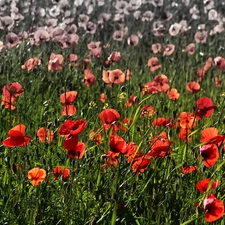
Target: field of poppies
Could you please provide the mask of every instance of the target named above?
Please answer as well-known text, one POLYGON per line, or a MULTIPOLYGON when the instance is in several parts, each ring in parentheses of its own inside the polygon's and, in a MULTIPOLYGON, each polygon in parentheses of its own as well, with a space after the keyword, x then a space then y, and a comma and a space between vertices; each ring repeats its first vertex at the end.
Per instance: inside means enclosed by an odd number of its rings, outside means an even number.
POLYGON ((210 0, 193 1, 187 0, 86 0, 54 0, 43 2, 28 0, 22 2, 17 0, 1 0, 0 5, 0 77, 1 100, 0 123, 0 224, 11 225, 15 224, 90 225, 96 224, 153 225, 180 225, 224 224, 225 182, 225 108, 225 49, 224 43, 225 2, 210 0))

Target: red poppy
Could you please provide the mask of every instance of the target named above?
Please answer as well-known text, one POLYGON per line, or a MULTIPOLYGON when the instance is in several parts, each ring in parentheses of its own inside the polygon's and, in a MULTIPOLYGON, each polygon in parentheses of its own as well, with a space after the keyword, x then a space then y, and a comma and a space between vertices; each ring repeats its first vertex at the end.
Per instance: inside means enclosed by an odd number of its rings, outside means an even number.
POLYGON ((109 109, 104 109, 104 110, 100 112, 99 117, 102 122, 102 123, 107 124, 111 124, 119 120, 120 119, 120 115, 115 109, 107 108, 109 109))
POLYGON ((89 69, 86 69, 84 72, 84 79, 82 81, 86 86, 90 88, 91 87, 95 84, 96 78, 89 69))
POLYGON ((186 141, 191 142, 192 138, 193 137, 189 136, 189 134, 191 131, 191 130, 187 128, 183 128, 181 127, 179 131, 179 132, 178 136, 181 141, 186 141))
POLYGON ((191 166, 183 165, 182 169, 182 173, 185 174, 190 173, 196 171, 194 172, 198 172, 197 168, 195 167, 197 166, 191 166))
POLYGON ((123 155, 127 157, 134 156, 134 155, 137 151, 138 147, 134 142, 128 142, 126 145, 125 149, 124 147, 123 150, 121 152, 123 155))
POLYGON ((100 96, 100 101, 103 103, 105 103, 107 98, 107 95, 105 93, 101 93, 100 96))
POLYGON ((122 57, 120 52, 117 52, 113 51, 108 58, 108 60, 114 62, 119 63, 121 61, 122 57))
POLYGON ((87 123, 87 121, 82 119, 74 121, 69 119, 65 121, 59 128, 58 132, 60 136, 77 135, 81 133, 85 128, 87 123))
POLYGON ((204 160, 204 165, 208 168, 212 167, 217 161, 219 157, 219 152, 218 147, 214 144, 209 144, 201 146, 200 147, 200 153, 204 160))
POLYGON ((160 126, 168 127, 172 128, 173 126, 172 122, 172 118, 168 118, 160 117, 162 118, 157 118, 153 120, 152 125, 153 126, 157 128, 160 126))
POLYGON ((48 63, 48 70, 52 72, 59 70, 63 69, 62 68, 63 56, 60 54, 56 54, 52 53, 50 56, 50 59, 48 63))
POLYGON ((17 82, 14 82, 9 85, 5 85, 3 88, 3 94, 7 99, 11 99, 9 98, 13 96, 16 97, 17 97, 24 93, 23 89, 22 91, 22 86, 21 84, 17 82))
POLYGON ((60 101, 63 105, 62 116, 74 115, 76 112, 76 107, 71 103, 75 101, 77 95, 77 91, 69 91, 67 92, 66 92, 60 95, 60 101))
POLYGON ((159 61, 157 57, 153 57, 149 59, 148 62, 148 66, 150 71, 154 71, 161 67, 161 64, 160 66, 159 61))
POLYGON ((69 178, 70 170, 66 168, 57 166, 58 167, 54 167, 53 172, 54 176, 54 180, 56 180, 60 177, 62 177, 62 180, 65 181, 69 180, 69 178))
POLYGON ((68 104, 74 102, 77 96, 78 92, 76 91, 67 91, 69 92, 64 92, 64 93, 60 95, 60 102, 63 104, 68 104))
POLYGON ((167 92, 167 91, 170 87, 169 83, 169 79, 164 74, 160 74, 156 76, 155 76, 153 80, 154 84, 155 83, 154 85, 157 89, 158 92, 167 92))
POLYGON ((50 144, 54 138, 54 132, 52 130, 46 129, 43 127, 42 127, 37 131, 37 135, 40 141, 43 142, 48 142, 46 143, 50 144))
POLYGON ((107 169, 109 167, 107 166, 114 167, 112 166, 117 166, 119 162, 118 159, 118 155, 120 154, 109 150, 105 156, 104 162, 105 161, 104 165, 102 167, 103 169, 107 169))
POLYGON ((28 175, 28 179, 32 180, 31 181, 31 183, 33 186, 37 186, 46 179, 46 171, 43 169, 38 168, 34 168, 30 170, 29 169, 28 175))
POLYGON ((176 90, 178 89, 172 88, 171 90, 167 92, 167 97, 168 95, 169 99, 173 100, 177 100, 178 99, 180 95, 178 91, 176 90))
POLYGON ((9 130, 8 135, 9 137, 2 141, 3 145, 7 147, 25 146, 30 142, 31 138, 28 136, 24 136, 25 130, 26 129, 25 125, 21 124, 19 124, 9 130))
POLYGON ((199 83, 192 81, 194 82, 188 82, 186 86, 186 89, 191 93, 197 93, 202 90, 201 89, 201 88, 199 84, 199 83))
POLYGON ((115 135, 111 135, 110 138, 110 149, 112 152, 119 153, 123 152, 126 147, 126 143, 125 141, 122 137, 115 135))
POLYGON ((194 127, 195 127, 196 123, 196 119, 192 113, 186 112, 181 112, 178 119, 179 119, 180 125, 182 128, 186 128, 191 129, 194 127))
POLYGON ((196 184, 196 188, 202 193, 204 193, 208 190, 210 189, 211 190, 215 189, 216 187, 220 185, 220 182, 218 181, 210 180, 210 178, 206 178, 200 181, 196 184))
POLYGON ((95 140, 96 145, 102 145, 103 144, 102 135, 99 131, 93 131, 89 134, 89 138, 92 140, 95 140))
POLYGON ((82 142, 78 142, 76 146, 72 148, 67 150, 68 155, 70 158, 74 158, 79 159, 83 158, 85 151, 85 144, 82 142))
POLYGON ((142 154, 144 153, 140 153, 136 155, 132 162, 132 168, 133 172, 134 172, 138 174, 143 173, 147 168, 147 167, 151 161, 151 156, 147 155, 142 154))
POLYGON ((120 125, 120 129, 126 132, 128 131, 128 129, 131 125, 133 121, 133 119, 131 118, 126 118, 128 117, 124 118, 122 122, 123 124, 120 125))
POLYGON ((213 222, 221 218, 224 214, 224 205, 222 201, 217 199, 214 194, 210 194, 208 195, 207 195, 203 202, 205 214, 205 220, 208 222, 213 222))
POLYGON ((205 128, 205 129, 201 131, 201 138, 200 142, 205 142, 209 144, 216 144, 220 145, 222 141, 223 142, 225 138, 225 136, 221 135, 219 135, 219 132, 217 128, 211 127, 209 128, 205 128))
POLYGON ((77 144, 78 144, 78 135, 68 135, 70 136, 66 136, 63 141, 63 146, 65 150, 75 149, 77 144))
POLYGON ((121 70, 117 69, 108 71, 109 73, 109 79, 110 83, 121 84, 125 81, 125 75, 121 70))
POLYGON ((140 117, 144 117, 142 116, 146 117, 150 117, 156 113, 156 111, 152 106, 146 105, 142 107, 140 111, 140 117))
POLYGON ((161 51, 161 44, 157 43, 156 44, 152 44, 152 49, 153 53, 157 54, 158 53, 161 51))
POLYGON ((111 81, 109 79, 109 70, 105 71, 107 70, 103 70, 102 73, 102 80, 107 84, 111 84, 111 81))
POLYGON ((205 116, 207 118, 209 118, 212 114, 216 108, 216 106, 214 106, 212 100, 210 98, 206 97, 202 97, 200 98, 196 101, 197 111, 195 114, 197 120, 201 119, 205 116))
POLYGON ((150 143, 151 149, 148 155, 152 157, 165 157, 170 154, 171 154, 171 145, 175 143, 171 141, 167 138, 166 132, 163 132, 159 134, 159 135, 152 138, 151 137, 150 143))
POLYGON ((25 64, 21 66, 22 69, 26 69, 28 72, 32 70, 33 69, 37 68, 37 66, 41 64, 41 60, 39 58, 35 57, 33 58, 31 58, 25 62, 25 64))

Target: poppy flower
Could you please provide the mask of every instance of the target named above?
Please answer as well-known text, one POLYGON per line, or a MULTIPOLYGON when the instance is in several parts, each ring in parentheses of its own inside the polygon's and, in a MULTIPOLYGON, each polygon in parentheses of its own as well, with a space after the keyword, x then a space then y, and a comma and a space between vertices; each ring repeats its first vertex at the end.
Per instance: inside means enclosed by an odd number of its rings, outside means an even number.
POLYGON ((86 86, 90 88, 91 87, 95 84, 96 80, 96 78, 89 69, 86 69, 84 72, 84 79, 82 81, 86 86))
POLYGON ((52 72, 59 70, 63 69, 62 68, 63 56, 61 54, 57 54, 51 53, 49 62, 48 63, 48 70, 52 72))
POLYGON ((160 66, 159 61, 157 57, 153 57, 149 59, 148 62, 148 66, 150 71, 154 71, 161 67, 161 64, 160 66))
POLYGON ((107 96, 105 93, 101 93, 100 96, 100 98, 99 98, 102 103, 105 103, 106 102, 107 96))
POLYGON ((107 108, 109 109, 104 109, 104 110, 100 112, 99 117, 102 122, 102 123, 107 124, 111 124, 119 120, 120 119, 120 115, 115 109, 107 108))
POLYGON ((154 127, 159 128, 157 127, 162 126, 172 128, 173 126, 172 122, 172 118, 168 118, 160 117, 161 118, 157 118, 153 120, 152 125, 154 127))
POLYGON ((191 166, 183 165, 182 169, 182 173, 185 174, 190 173, 196 171, 194 172, 198 172, 197 168, 195 167, 197 166, 191 166))
POLYGON ((118 166, 119 163, 118 158, 119 153, 114 152, 109 150, 105 156, 104 162, 105 162, 102 166, 103 169, 107 169, 109 165, 111 167, 115 166, 118 166))
POLYGON ((126 147, 126 143, 124 139, 122 137, 115 135, 111 135, 110 138, 110 149, 112 152, 119 153, 123 152, 126 147))
POLYGON ((85 128, 87 123, 87 121, 82 119, 74 121, 69 119, 65 121, 59 128, 58 132, 60 136, 77 135, 81 133, 85 128))
POLYGON ((68 156, 71 158, 75 158, 79 159, 83 158, 85 151, 85 144, 82 142, 78 142, 78 144, 77 144, 75 149, 68 150, 67 153, 68 151, 68 156))
POLYGON ((167 91, 170 87, 169 83, 169 79, 164 74, 160 74, 156 76, 155 76, 153 80, 158 91, 159 92, 167 92, 167 91))
POLYGON ((21 84, 17 82, 14 82, 9 85, 4 85, 3 90, 3 94, 6 98, 10 98, 11 96, 16 97, 17 97, 24 93, 23 89, 22 91, 22 86, 21 84))
POLYGON ((205 213, 205 220, 208 222, 213 222, 221 218, 224 214, 224 205, 222 201, 217 199, 214 194, 211 194, 207 195, 203 202, 204 209, 205 213))
POLYGON ((148 166, 151 161, 151 157, 149 155, 145 155, 142 153, 136 155, 132 162, 132 168, 133 172, 138 174, 142 173, 146 170, 148 166))
POLYGON ((126 71, 125 69, 125 73, 124 71, 126 77, 125 78, 126 80, 130 80, 131 76, 132 78, 132 73, 128 68, 126 71))
POLYGON ((191 130, 187 128, 183 128, 181 127, 179 131, 179 132, 178 136, 181 141, 186 141, 191 142, 192 138, 193 137, 189 136, 189 134, 191 131, 191 130))
POLYGON ((156 111, 153 107, 149 105, 146 105, 142 107, 140 111, 140 117, 144 117, 142 116, 146 117, 150 117, 153 116, 156 112, 156 111))
POLYGON ((168 44, 163 47, 164 49, 163 55, 166 56, 164 55, 169 56, 174 52, 175 48, 175 45, 171 44, 168 44))
POLYGON ((210 186, 210 190, 212 190, 216 188, 216 187, 220 185, 220 182, 218 181, 210 180, 210 178, 206 178, 200 181, 196 184, 196 188, 202 193, 205 193, 210 186))
POLYGON ((198 31, 194 36, 196 42, 199 43, 206 43, 207 39, 207 35, 208 36, 206 31, 198 31))
POLYGON ((2 141, 3 145, 7 147, 25 146, 30 142, 31 138, 28 136, 24 136, 25 130, 26 129, 25 125, 21 124, 19 124, 9 130, 8 135, 9 137, 2 141))
POLYGON ((28 171, 28 179, 32 180, 31 181, 31 183, 33 186, 37 186, 46 179, 46 171, 43 169, 38 168, 34 168, 28 171))
POLYGON ((186 47, 186 51, 189 55, 193 55, 194 54, 196 49, 195 50, 195 45, 196 44, 192 43, 190 44, 186 47))
POLYGON ((109 61, 119 63, 121 61, 122 57, 120 52, 113 51, 108 58, 109 61))
POLYGON ((70 136, 66 136, 63 141, 63 146, 65 150, 74 149, 75 149, 75 148, 78 143, 78 135, 68 135, 70 136))
POLYGON ((220 145, 222 141, 223 142, 225 138, 225 136, 221 135, 219 135, 219 133, 218 129, 213 127, 208 127, 210 128, 205 128, 205 129, 201 131, 201 138, 200 142, 205 142, 209 144, 216 144, 220 145))
POLYGON ((107 70, 103 70, 102 73, 102 80, 107 84, 111 84, 111 81, 109 79, 109 70, 105 71, 107 70))
POLYGON ((171 154, 171 145, 175 144, 167 138, 166 132, 162 132, 157 136, 151 138, 150 141, 150 146, 151 150, 149 151, 148 155, 152 157, 165 157, 170 154, 171 154))
POLYGON ((214 61, 216 66, 218 70, 225 70, 225 59, 222 57, 219 56, 215 58, 214 61))
POLYGON ((92 131, 89 135, 89 137, 90 139, 95 141, 96 145, 102 145, 103 144, 102 135, 99 131, 92 131))
POLYGON ((206 97, 203 97, 199 98, 196 102, 196 104, 197 110, 195 114, 197 120, 201 119, 205 116, 207 118, 209 118, 212 114, 216 108, 216 106, 214 106, 212 100, 210 98, 206 97))
POLYGON ((134 156, 137 151, 138 147, 134 142, 128 142, 126 145, 126 147, 122 149, 121 153, 125 156, 127 157, 134 156))
POLYGON ((57 166, 58 167, 55 167, 53 168, 54 180, 56 180, 60 177, 62 177, 62 180, 65 181, 69 180, 69 178, 70 170, 66 168, 57 166))
POLYGON ((152 49, 153 53, 157 54, 158 53, 161 51, 161 44, 157 43, 156 44, 152 44, 152 49))
POLYGON ((168 95, 169 99, 173 100, 177 100, 178 99, 180 95, 178 91, 176 90, 178 89, 172 88, 171 90, 167 92, 167 97, 168 95))
POLYGON ((77 95, 77 92, 75 91, 70 91, 66 92, 60 95, 60 101, 63 105, 62 116, 74 115, 76 112, 76 107, 72 104, 75 100, 77 95))
POLYGON ((137 46, 137 45, 139 41, 139 39, 137 35, 130 35, 132 36, 128 37, 127 42, 129 46, 133 46, 133 47, 137 46))
POLYGON ((214 144, 208 144, 206 145, 200 146, 200 155, 203 157, 204 161, 204 165, 208 168, 212 167, 217 161, 219 157, 219 152, 218 147, 214 144))
POLYGON ((112 83, 118 84, 122 84, 125 80, 125 75, 121 70, 117 69, 108 71, 109 73, 109 81, 112 83))
POLYGON ((201 88, 199 84, 199 83, 192 81, 194 82, 188 82, 186 86, 186 89, 191 93, 197 93, 202 90, 201 89, 201 88))
POLYGON ((50 144, 54 138, 54 132, 52 130, 46 129, 43 127, 42 127, 38 129, 37 134, 38 137, 41 142, 48 142, 46 143, 50 144))
POLYGON ((101 42, 92 42, 94 41, 90 42, 87 46, 90 51, 91 55, 97 58, 100 58, 101 56, 101 48, 100 46, 101 42))
POLYGON ((33 58, 31 58, 26 61, 24 65, 21 66, 22 69, 26 69, 28 72, 36 68, 37 68, 37 66, 41 64, 41 60, 39 58, 35 57, 33 58))
POLYGON ((184 128, 193 129, 191 128, 195 127, 196 123, 196 119, 194 115, 192 113, 186 112, 181 112, 178 119, 179 119, 180 127, 184 128))

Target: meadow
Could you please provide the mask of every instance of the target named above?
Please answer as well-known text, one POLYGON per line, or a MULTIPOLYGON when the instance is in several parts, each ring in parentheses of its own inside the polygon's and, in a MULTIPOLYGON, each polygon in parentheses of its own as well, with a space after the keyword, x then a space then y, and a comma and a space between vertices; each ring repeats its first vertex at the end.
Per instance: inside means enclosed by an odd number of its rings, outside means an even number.
POLYGON ((81 1, 54 0, 43 2, 7 0, 0 2, 0 81, 1 99, 0 124, 0 224, 9 225, 15 224, 82 225, 88 224, 161 225, 181 225, 224 224, 225 178, 224 170, 225 132, 225 92, 224 87, 225 53, 224 38, 225 6, 222 2, 210 0, 193 1, 181 0, 97 1, 81 1))

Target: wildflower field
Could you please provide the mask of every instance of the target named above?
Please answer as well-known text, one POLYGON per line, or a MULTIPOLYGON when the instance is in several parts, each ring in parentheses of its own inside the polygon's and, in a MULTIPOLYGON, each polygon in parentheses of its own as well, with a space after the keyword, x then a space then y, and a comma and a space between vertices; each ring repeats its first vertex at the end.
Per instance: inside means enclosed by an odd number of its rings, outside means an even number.
POLYGON ((29 0, 0 0, 0 80, 1 100, 0 125, 0 224, 8 225, 21 224, 66 225, 122 224, 127 225, 179 225, 225 224, 224 215, 225 191, 225 81, 225 48, 224 43, 225 1, 204 0, 50 0, 45 2, 29 0))

